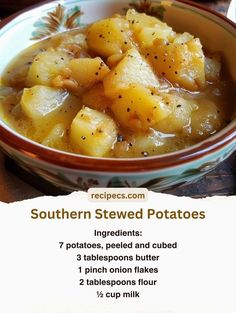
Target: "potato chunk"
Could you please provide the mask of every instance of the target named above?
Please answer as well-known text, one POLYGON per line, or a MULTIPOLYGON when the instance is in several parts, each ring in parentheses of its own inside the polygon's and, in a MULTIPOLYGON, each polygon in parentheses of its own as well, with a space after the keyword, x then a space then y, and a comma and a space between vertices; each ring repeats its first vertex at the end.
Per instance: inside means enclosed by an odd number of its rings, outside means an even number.
POLYGON ((50 87, 42 86, 35 86, 31 88, 25 88, 21 100, 21 107, 26 116, 35 121, 52 115, 60 109, 69 94, 63 90, 50 87))
POLYGON ((126 14, 126 18, 128 21, 133 31, 137 32, 147 27, 153 27, 156 25, 167 25, 158 19, 155 17, 148 15, 144 13, 139 13, 135 10, 133 9, 129 9, 126 14))
POLYGON ((84 105, 93 109, 100 111, 104 111, 107 107, 111 105, 111 100, 105 96, 104 92, 104 88, 102 83, 97 83, 99 84, 94 85, 90 90, 83 94, 82 100, 83 104, 84 105))
POLYGON ((203 99, 205 100, 200 101, 199 105, 199 109, 193 112, 191 116, 191 134, 194 138, 203 139, 207 138, 209 135, 213 134, 223 127, 224 123, 222 118, 217 107, 212 101, 203 99))
POLYGON ((55 77, 59 75, 62 69, 66 67, 70 59, 67 53, 60 51, 46 51, 38 54, 35 58, 31 66, 30 67, 26 80, 26 85, 29 87, 36 85, 52 86, 52 81, 55 77))
POLYGON ((122 90, 127 88, 131 84, 140 84, 146 87, 151 88, 158 88, 159 84, 158 80, 148 62, 143 59, 139 52, 135 49, 132 49, 127 52, 125 56, 117 66, 106 76, 104 80, 104 84, 105 94, 109 97, 114 97, 122 90))
POLYGON ((147 27, 143 29, 139 32, 137 33, 135 38, 136 38, 138 42, 141 47, 151 47, 155 39, 161 38, 165 39, 170 40, 174 37, 173 32, 171 28, 167 26, 163 28, 161 25, 156 25, 155 27, 151 28, 152 27, 147 27))
POLYGON ((87 35, 87 41, 89 49, 103 57, 108 57, 115 54, 119 54, 126 51, 132 47, 132 43, 130 37, 131 33, 129 29, 129 23, 123 18, 119 17, 110 18, 101 20, 91 25, 88 30, 87 35))
POLYGON ((150 54, 149 58, 153 65, 157 73, 165 77, 172 83, 178 86, 178 85, 187 89, 191 91, 196 91, 204 87, 205 83, 205 58, 202 50, 202 46, 199 39, 193 39, 185 43, 170 43, 160 39, 155 40, 152 48, 150 48, 149 54, 150 54))
POLYGON ((171 112, 168 106, 162 101, 161 97, 157 96, 152 93, 146 88, 141 85, 132 85, 127 89, 122 91, 118 97, 114 101, 111 108, 115 116, 122 126, 132 129, 146 130, 168 116, 171 112))
POLYGON ((205 64, 206 80, 212 82, 218 81, 220 78, 221 67, 220 56, 216 54, 212 56, 210 56, 205 58, 205 64))
POLYGON ((162 94, 161 96, 165 104, 168 105, 171 110, 171 113, 167 118, 162 120, 163 121, 158 122, 155 128, 160 131, 164 133, 178 133, 183 132, 186 128, 190 126, 191 120, 191 114, 193 111, 198 109, 198 106, 196 102, 191 100, 186 100, 176 95, 168 94, 162 94))
POLYGON ((47 146, 53 148, 60 150, 65 150, 65 148, 67 147, 66 151, 67 150, 70 150, 69 149, 66 136, 66 126, 63 124, 56 124, 42 142, 42 144, 47 146))
POLYGON ((102 80, 110 71, 106 64, 104 63, 100 57, 96 57, 98 58, 86 58, 74 59, 70 61, 69 66, 69 67, 71 71, 71 77, 78 83, 79 87, 83 88, 87 88, 102 80))
POLYGON ((112 149, 117 137, 117 128, 115 122, 108 115, 86 107, 80 111, 72 122, 71 129, 70 137, 72 146, 75 152, 85 154, 91 156, 100 157, 105 156, 112 149))
POLYGON ((130 9, 132 10, 128 10, 126 17, 129 22, 130 26, 134 33, 135 38, 138 42, 141 47, 144 47, 151 46, 154 40, 158 38, 168 39, 171 40, 174 36, 174 32, 171 27, 157 19, 157 18, 149 16, 145 14, 136 12, 137 11, 130 9))
POLYGON ((165 138, 161 137, 161 134, 153 129, 152 129, 147 130, 149 131, 132 134, 134 135, 125 136, 125 141, 119 142, 116 143, 114 152, 116 157, 125 157, 125 158, 129 157, 133 157, 137 156, 142 157, 146 157, 158 154, 163 150, 163 147, 165 143, 165 138))
POLYGON ((182 33, 182 34, 180 33, 176 34, 174 38, 173 42, 177 44, 182 44, 186 43, 191 40, 195 38, 190 34, 186 32, 182 33))
MULTIPOLYGON (((80 100, 76 97, 63 90, 50 87, 42 86, 37 86, 27 89, 25 89, 21 98, 20 111, 25 120, 24 125, 30 125, 29 134, 26 135, 34 140, 41 143, 45 140, 47 141, 46 137, 48 136, 48 141, 53 142, 54 133, 53 128, 60 124, 64 127, 69 128, 74 118, 78 112, 81 108, 80 100)), ((68 150, 67 148, 64 149, 68 150)))

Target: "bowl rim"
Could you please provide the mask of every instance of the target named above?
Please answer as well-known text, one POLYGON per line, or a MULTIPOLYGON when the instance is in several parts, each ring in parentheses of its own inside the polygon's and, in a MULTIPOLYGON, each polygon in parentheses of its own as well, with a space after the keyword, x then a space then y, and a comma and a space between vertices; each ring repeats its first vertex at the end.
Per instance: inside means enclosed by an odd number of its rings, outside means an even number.
MULTIPOLYGON (((65 152, 58 150, 49 148, 38 143, 32 141, 27 138, 22 136, 6 125, 6 127, 0 125, 0 140, 5 144, 31 158, 62 167, 77 170, 99 172, 113 172, 120 173, 147 172, 151 171, 164 170, 170 167, 175 167, 198 159, 215 152, 235 141, 236 144, 236 123, 232 123, 230 128, 230 124, 219 132, 203 141, 197 144, 176 152, 144 158, 99 158, 65 152)), ((192 6, 198 9, 211 13, 230 25, 236 30, 236 24, 225 16, 203 5, 187 0, 176 0, 175 2, 192 6)), ((0 21, 0 29, 22 14, 36 8, 49 3, 59 2, 55 0, 47 0, 30 6, 13 14, 6 18, 0 21)))

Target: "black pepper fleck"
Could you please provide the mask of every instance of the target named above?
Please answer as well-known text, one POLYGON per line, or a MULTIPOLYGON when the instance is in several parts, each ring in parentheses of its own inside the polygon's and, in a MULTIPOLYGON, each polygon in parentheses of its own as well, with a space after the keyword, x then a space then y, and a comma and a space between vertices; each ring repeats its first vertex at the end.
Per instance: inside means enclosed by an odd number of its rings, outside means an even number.
POLYGON ((122 135, 118 135, 117 138, 117 142, 123 142, 124 141, 124 137, 122 135))

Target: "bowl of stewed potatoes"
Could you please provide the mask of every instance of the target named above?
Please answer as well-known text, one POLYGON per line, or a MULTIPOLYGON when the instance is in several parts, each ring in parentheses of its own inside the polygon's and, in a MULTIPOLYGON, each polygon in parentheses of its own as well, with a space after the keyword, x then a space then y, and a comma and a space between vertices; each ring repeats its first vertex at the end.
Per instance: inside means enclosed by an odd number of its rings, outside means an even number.
POLYGON ((236 72, 236 38, 235 24, 223 16, 196 4, 184 1, 155 1, 151 0, 121 1, 69 1, 65 2, 51 1, 32 7, 1 22, 0 38, 0 145, 2 150, 23 168, 65 190, 86 190, 91 187, 144 187, 157 191, 194 181, 210 171, 232 154, 236 146, 236 124, 235 120, 236 98, 235 88, 236 72))

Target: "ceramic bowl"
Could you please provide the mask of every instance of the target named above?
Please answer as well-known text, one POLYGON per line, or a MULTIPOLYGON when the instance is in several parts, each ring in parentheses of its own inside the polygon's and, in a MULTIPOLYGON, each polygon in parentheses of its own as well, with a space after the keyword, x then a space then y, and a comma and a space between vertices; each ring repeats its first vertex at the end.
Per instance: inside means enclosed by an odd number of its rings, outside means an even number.
MULTIPOLYGON (((43 178, 57 186, 67 190, 85 190, 91 187, 114 187, 118 186, 143 187, 158 191, 195 180, 210 171, 232 154, 236 147, 236 121, 234 120, 226 128, 202 142, 187 149, 161 156, 135 159, 109 159, 95 158, 62 152, 51 149, 26 139, 9 128, 4 122, 0 120, 0 144, 3 151, 25 169, 43 178)), ((162 19, 180 32, 187 31, 201 38, 202 43, 211 51, 219 51, 223 54, 225 62, 230 70, 232 78, 236 82, 236 28, 235 24, 223 16, 197 4, 183 1, 159 1, 139 0, 135 1, 75 0, 54 1, 35 6, 3 21, 0 26, 0 75, 8 62, 22 50, 36 41, 50 35, 51 31, 55 33, 66 30, 66 25, 73 27, 82 26, 115 13, 122 12, 132 7, 141 12, 150 13, 162 19), (58 25, 48 25, 42 18, 53 12, 59 12, 63 17, 58 25), (71 24, 65 22, 73 16, 71 24)))

